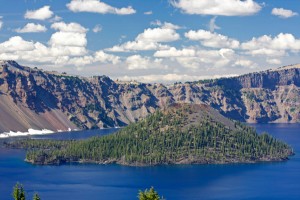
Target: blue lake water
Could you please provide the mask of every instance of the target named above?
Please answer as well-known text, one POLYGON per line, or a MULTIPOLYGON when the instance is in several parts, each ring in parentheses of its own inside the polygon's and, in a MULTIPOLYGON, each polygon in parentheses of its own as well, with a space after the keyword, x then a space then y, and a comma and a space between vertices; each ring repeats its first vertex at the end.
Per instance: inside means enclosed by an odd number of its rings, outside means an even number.
MULTIPOLYGON (((259 132, 267 131, 275 137, 285 141, 293 147, 296 153, 289 161, 274 163, 246 164, 214 165, 193 165, 171 166, 141 167, 129 167, 114 165, 91 165, 83 164, 56 166, 35 166, 24 162, 25 152, 21 150, 16 150, 0 149, 0 200, 7 200, 11 199, 12 188, 16 182, 21 182, 24 186, 30 199, 34 191, 38 191, 43 200, 58 200, 66 198, 73 200, 87 200, 91 199, 100 200, 132 200, 137 199, 137 194, 138 190, 148 188, 153 185, 156 190, 168 200, 202 200, 223 199, 221 200, 260 199, 273 200, 280 199, 289 200, 287 199, 300 200, 300 154, 300 124, 263 124, 255 126, 259 132)), ((112 128, 106 130, 58 134, 43 136, 44 137, 58 139, 82 139, 97 134, 108 134, 114 131, 112 128)))

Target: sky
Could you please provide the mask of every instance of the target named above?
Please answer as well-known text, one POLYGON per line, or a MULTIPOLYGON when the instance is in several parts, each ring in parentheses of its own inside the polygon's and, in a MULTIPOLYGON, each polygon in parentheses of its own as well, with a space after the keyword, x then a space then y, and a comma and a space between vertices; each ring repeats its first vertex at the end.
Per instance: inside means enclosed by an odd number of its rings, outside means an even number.
POLYGON ((180 81, 190 81, 222 77, 227 77, 300 63, 300 29, 299 25, 300 13, 300 0, 150 0, 146 1, 140 0, 0 0, 0 60, 16 60, 19 64, 49 70, 84 76, 107 75, 113 79, 126 80, 134 80, 144 82, 157 82, 170 83, 180 81))

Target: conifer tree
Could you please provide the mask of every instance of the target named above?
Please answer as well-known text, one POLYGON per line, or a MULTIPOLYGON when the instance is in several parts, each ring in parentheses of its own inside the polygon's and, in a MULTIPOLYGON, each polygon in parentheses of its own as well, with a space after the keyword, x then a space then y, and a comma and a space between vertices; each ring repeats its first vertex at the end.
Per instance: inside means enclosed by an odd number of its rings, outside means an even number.
POLYGON ((149 190, 147 189, 144 191, 140 191, 138 196, 139 200, 164 200, 160 198, 158 194, 154 189, 152 186, 149 190))
POLYGON ((17 183, 14 188, 13 191, 13 195, 12 193, 14 200, 26 200, 26 197, 24 189, 22 185, 18 183, 17 183))
POLYGON ((33 197, 33 200, 41 200, 41 199, 37 193, 35 193, 33 197))

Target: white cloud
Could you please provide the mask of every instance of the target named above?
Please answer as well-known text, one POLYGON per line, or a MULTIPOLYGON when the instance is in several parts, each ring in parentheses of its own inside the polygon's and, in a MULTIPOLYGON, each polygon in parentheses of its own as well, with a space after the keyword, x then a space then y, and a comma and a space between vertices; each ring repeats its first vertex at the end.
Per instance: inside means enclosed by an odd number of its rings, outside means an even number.
POLYGON ((211 32, 215 32, 213 31, 221 29, 220 27, 216 25, 216 19, 217 17, 216 16, 212 18, 209 23, 209 28, 211 32))
POLYGON ((89 30, 77 23, 69 23, 67 24, 63 22, 58 22, 51 25, 51 28, 58 31, 53 34, 52 35, 48 43, 52 46, 52 48, 57 50, 59 52, 63 50, 67 51, 68 52, 72 55, 82 55, 86 54, 87 50, 85 48, 87 44, 86 32, 89 30))
POLYGON ((24 17, 27 19, 28 19, 45 20, 51 18, 53 14, 54 13, 50 10, 50 6, 45 6, 37 10, 27 10, 24 17))
POLYGON ((99 24, 95 25, 95 27, 93 28, 93 32, 96 33, 103 31, 102 30, 102 26, 99 24))
POLYGON ((161 43, 172 42, 177 40, 180 39, 180 36, 175 30, 179 28, 180 27, 170 23, 163 23, 165 24, 161 24, 160 23, 161 27, 144 29, 144 32, 139 34, 135 39, 135 41, 129 41, 120 45, 113 46, 112 48, 106 49, 107 51, 116 52, 137 51, 146 51, 151 50, 166 49, 170 48, 166 45, 162 45, 161 43))
POLYGON ((154 55, 156 57, 167 57, 165 58, 172 57, 192 57, 196 55, 196 51, 193 49, 185 49, 185 48, 181 50, 178 50, 174 47, 169 48, 171 49, 164 50, 160 50, 155 52, 154 55))
POLYGON ((280 57, 286 54, 287 53, 283 50, 279 50, 264 48, 260 48, 262 49, 258 49, 247 51, 246 54, 254 56, 266 56, 275 57, 279 56, 280 57))
POLYGON ((266 62, 270 64, 273 64, 278 65, 282 63, 281 60, 274 58, 272 59, 267 59, 266 62))
POLYGON ((48 48, 50 54, 55 57, 62 56, 82 56, 87 54, 87 51, 85 47, 77 46, 50 46, 49 49, 48 48))
POLYGON ((52 22, 50 23, 58 22, 62 20, 62 17, 61 17, 57 15, 56 15, 48 21, 52 22))
POLYGON ((171 47, 171 48, 167 50, 163 50, 155 52, 154 55, 156 57, 169 58, 176 61, 183 67, 189 69, 202 69, 210 67, 211 68, 215 68, 229 66, 236 58, 235 51, 231 49, 221 48, 223 49, 215 50, 208 50, 198 49, 198 51, 195 47, 185 48, 178 50, 174 47, 171 47))
POLYGON ((165 49, 170 48, 166 45, 163 45, 155 42, 141 41, 129 41, 121 45, 117 45, 112 47, 113 48, 106 49, 106 51, 115 52, 121 52, 138 51, 145 51, 161 49, 165 49))
POLYGON ((102 51, 97 51, 94 56, 94 58, 96 62, 98 61, 104 63, 111 63, 116 64, 120 62, 120 57, 110 54, 108 54, 102 51))
POLYGON ((83 47, 87 45, 87 42, 86 35, 82 33, 66 32, 57 32, 53 34, 52 34, 49 44, 53 46, 74 46, 83 47))
POLYGON ((104 14, 108 13, 120 15, 128 15, 136 13, 136 9, 135 11, 131 6, 120 8, 116 8, 109 5, 105 3, 100 0, 71 0, 71 2, 67 4, 68 9, 74 12, 88 12, 104 14))
POLYGON ((276 57, 277 56, 281 56, 285 55, 287 51, 295 52, 299 52, 300 50, 300 39, 295 38, 292 34, 286 33, 281 33, 276 36, 272 38, 271 36, 264 35, 260 37, 256 38, 252 38, 252 40, 242 43, 241 46, 243 50, 248 50, 246 54, 257 55, 264 55, 276 57))
POLYGON ((152 15, 154 13, 152 11, 148 11, 143 13, 146 15, 152 15))
POLYGON ((31 23, 27 23, 23 28, 19 28, 15 30, 16 32, 21 33, 25 33, 40 32, 46 32, 47 30, 48 29, 44 26, 40 24, 31 23))
POLYGON ((234 66, 239 66, 248 68, 252 68, 253 69, 258 67, 257 64, 250 60, 244 59, 239 60, 241 59, 237 60, 234 64, 234 66))
POLYGON ((170 29, 174 30, 181 29, 183 28, 179 26, 171 23, 167 22, 162 23, 161 21, 157 20, 153 22, 151 22, 151 25, 158 26, 164 29, 170 29))
POLYGON ((191 40, 200 41, 203 46, 217 48, 234 48, 232 49, 239 48, 240 44, 238 40, 232 39, 226 36, 219 34, 210 32, 205 30, 201 30, 195 31, 192 30, 186 33, 185 32, 185 37, 186 37, 191 40))
POLYGON ((58 22, 51 25, 52 30, 53 29, 64 32, 70 32, 81 33, 85 33, 89 30, 85 28, 84 27, 77 23, 72 23, 74 22, 67 24, 63 22, 58 22))
POLYGON ((208 15, 212 15, 235 16, 243 16, 252 15, 260 11, 261 10, 261 6, 259 4, 252 0, 225 0, 227 1, 221 0, 171 0, 172 4, 177 8, 181 9, 184 13, 191 14, 208 15))
POLYGON ((48 63, 58 65, 57 67, 62 66, 69 65, 82 66, 95 63, 111 63, 115 64, 119 63, 120 58, 114 55, 105 53, 102 51, 98 51, 91 55, 86 55, 87 51, 85 47, 71 46, 46 46, 38 42, 27 41, 22 38, 17 36, 11 38, 7 41, 0 44, 0 58, 5 60, 10 59, 21 61, 33 62, 42 63, 48 63))
POLYGON ((74 65, 78 67, 80 67, 86 65, 92 64, 94 62, 94 58, 91 56, 85 56, 81 57, 75 57, 68 59, 67 57, 67 59, 62 61, 63 64, 64 62, 69 64, 70 65, 74 65))
MULTIPOLYGON (((86 33, 88 30, 79 24, 75 23, 68 23, 60 22, 52 24, 51 28, 58 31, 51 35, 47 46, 38 42, 28 41, 19 36, 12 37, 7 41, 0 43, 0 59, 12 59, 20 61, 34 62, 39 63, 48 63, 60 66, 67 65, 74 65, 78 67, 94 63, 111 63, 115 64, 119 63, 120 59, 119 57, 114 55, 105 53, 102 51, 98 51, 92 54, 86 49, 87 44, 86 33)), ((28 29, 33 26, 24 26, 28 29)), ((26 31, 25 27, 22 31, 26 31)))
POLYGON ((147 83, 162 83, 160 82, 168 83, 172 83, 182 81, 180 82, 195 81, 207 79, 214 79, 224 77, 233 77, 238 75, 236 74, 221 75, 203 76, 198 76, 194 75, 182 74, 168 73, 170 74, 154 74, 143 76, 126 76, 118 77, 119 80, 128 81, 137 81, 147 83))
POLYGON ((143 69, 156 68, 167 68, 167 66, 162 64, 162 59, 155 59, 153 60, 149 57, 143 57, 139 55, 131 55, 133 56, 129 56, 126 60, 126 63, 129 70, 143 69))
POLYGON ((146 29, 143 33, 139 34, 136 39, 138 41, 157 42, 171 42, 180 39, 180 37, 178 33, 172 28, 168 27, 164 27, 160 28, 156 28, 152 29, 150 28, 146 29))
POLYGON ((281 8, 273 8, 271 14, 277 16, 281 17, 282 18, 288 18, 298 15, 298 13, 294 12, 291 10, 289 10, 281 8))
POLYGON ((19 36, 13 36, 15 37, 11 37, 9 40, 2 43, 0 43, 0 53, 5 53, 21 51, 29 51, 34 49, 34 44, 33 42, 29 42, 24 40, 19 36))

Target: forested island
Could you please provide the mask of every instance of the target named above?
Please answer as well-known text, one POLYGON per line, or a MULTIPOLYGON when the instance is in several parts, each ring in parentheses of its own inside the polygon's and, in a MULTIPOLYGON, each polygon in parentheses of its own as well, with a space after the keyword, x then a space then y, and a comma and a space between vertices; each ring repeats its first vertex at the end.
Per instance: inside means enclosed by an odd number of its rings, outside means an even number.
POLYGON ((286 144, 273 138, 273 137, 267 134, 258 135, 254 129, 240 123, 229 120, 207 105, 195 104, 175 104, 165 109, 156 111, 155 113, 135 123, 133 123, 114 134, 98 137, 94 137, 86 140, 78 141, 70 141, 38 140, 28 139, 6 144, 10 148, 22 148, 27 149, 26 161, 34 164, 43 165, 55 164, 56 165, 73 162, 92 163, 106 164, 115 163, 123 165, 136 166, 147 166, 169 164, 214 164, 237 163, 248 163, 270 161, 283 161, 293 154, 293 150, 286 144))

